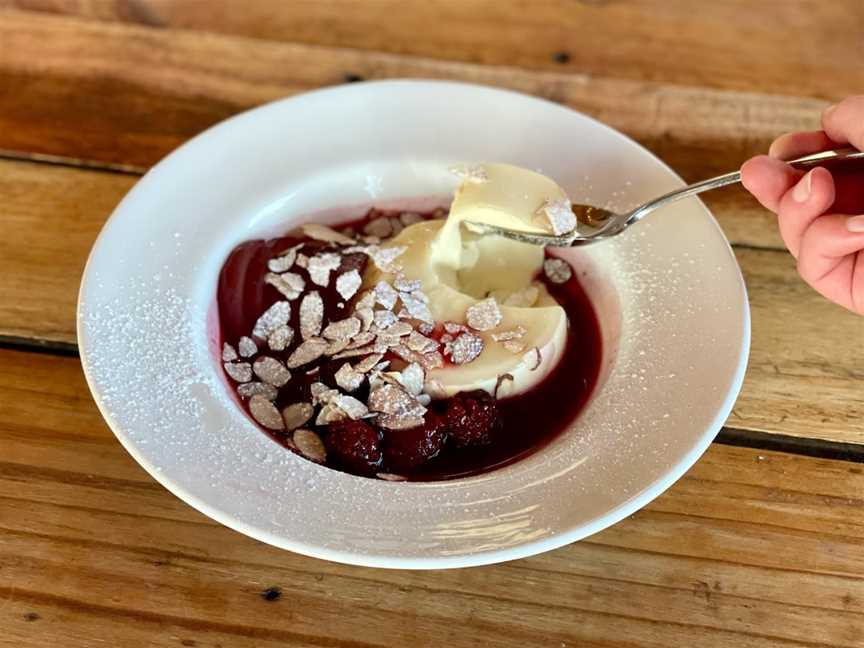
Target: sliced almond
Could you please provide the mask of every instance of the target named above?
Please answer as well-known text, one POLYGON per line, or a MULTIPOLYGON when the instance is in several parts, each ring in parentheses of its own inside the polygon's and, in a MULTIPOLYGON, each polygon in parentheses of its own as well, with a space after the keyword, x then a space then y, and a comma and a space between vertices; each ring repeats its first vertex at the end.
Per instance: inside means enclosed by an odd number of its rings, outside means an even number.
POLYGON ((299 316, 301 337, 305 340, 319 336, 323 322, 323 317, 324 311, 322 298, 316 290, 304 296, 301 302, 299 316))
POLYGON ((319 436, 313 431, 306 429, 296 429, 292 435, 292 439, 299 452, 306 458, 319 463, 324 463, 326 459, 326 450, 323 442, 319 436))
POLYGON ((365 379, 364 373, 356 371, 350 364, 346 362, 335 372, 335 379, 338 386, 347 392, 354 392, 361 386, 365 379))
POLYGON ((252 366, 247 362, 228 362, 223 364, 226 373, 235 381, 241 383, 249 382, 252 378, 252 366))
POLYGON ((278 390, 271 385, 260 382, 250 382, 237 385, 237 393, 244 398, 249 398, 255 395, 261 395, 272 401, 276 399, 278 395, 278 390))
POLYGON ((258 351, 257 343, 249 337, 243 335, 238 342, 238 349, 241 357, 247 358, 255 355, 258 351))
POLYGON ((272 351, 283 351, 293 342, 294 332, 292 328, 286 325, 279 327, 272 332, 268 338, 268 345, 272 351))
POLYGON ((331 340, 350 340, 360 333, 361 325, 361 321, 355 317, 350 317, 342 320, 330 323, 323 331, 322 336, 331 340))
POLYGON ((288 323, 291 313, 291 304, 287 301, 278 301, 271 305, 258 319, 254 327, 252 335, 259 339, 266 340, 275 329, 288 323))
POLYGON ((362 284, 362 279, 357 269, 353 269, 339 275, 336 280, 336 290, 344 300, 350 300, 357 292, 362 284))
POLYGON ((226 342, 227 343, 223 343, 222 356, 223 362, 230 362, 238 359, 238 354, 234 347, 226 342))
POLYGON ((309 223, 302 226, 302 229, 305 235, 313 239, 321 241, 337 243, 343 245, 354 245, 355 241, 341 233, 325 225, 317 223, 309 223))
POLYGON ((502 315, 499 307, 494 297, 489 297, 472 304, 466 311, 466 322, 472 328, 479 331, 488 331, 495 328, 501 323, 502 315))
POLYGON ((262 426, 274 430, 284 430, 284 423, 280 413, 273 403, 264 396, 259 394, 251 397, 249 401, 249 409, 254 419, 262 426))
POLYGON ((565 283, 571 279, 573 272, 572 267, 565 260, 558 258, 549 258, 544 261, 543 268, 545 275, 549 281, 555 284, 561 284, 565 283))
POLYGON ((264 356, 257 358, 253 365, 253 370, 258 377, 264 382, 278 388, 283 386, 289 382, 291 378, 291 372, 278 360, 268 356, 264 356))
POLYGON ((282 416, 285 427, 288 431, 292 431, 306 424, 314 416, 314 408, 311 403, 303 402, 299 402, 286 406, 282 411, 282 416))
POLYGON ((313 338, 303 341, 292 353, 287 360, 286 364, 289 369, 293 369, 309 363, 321 357, 324 353, 328 346, 328 342, 321 338, 313 338))

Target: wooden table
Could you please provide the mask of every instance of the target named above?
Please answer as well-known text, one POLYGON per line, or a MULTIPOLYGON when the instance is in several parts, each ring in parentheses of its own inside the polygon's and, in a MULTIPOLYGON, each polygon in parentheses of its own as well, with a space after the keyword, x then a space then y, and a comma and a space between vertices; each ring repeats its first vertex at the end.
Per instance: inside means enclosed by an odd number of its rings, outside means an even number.
POLYGON ((340 566, 279 551, 219 526, 164 491, 123 451, 100 417, 83 382, 75 347, 75 298, 85 257, 103 221, 144 170, 184 140, 225 117, 263 102, 321 86, 388 77, 451 78, 515 88, 585 111, 638 139, 691 180, 733 168, 784 130, 815 127, 824 105, 864 88, 864 2, 857 0, 458 1, 0 0, 0 348, 0 647, 166 646, 226 647, 313 646, 347 648, 420 646, 669 647, 864 646, 864 321, 821 299, 797 278, 793 259, 781 248, 773 218, 737 188, 706 198, 735 247, 752 301, 753 345, 746 385, 720 439, 680 482, 644 510, 583 542, 532 558, 491 567, 435 572, 397 572, 340 566))

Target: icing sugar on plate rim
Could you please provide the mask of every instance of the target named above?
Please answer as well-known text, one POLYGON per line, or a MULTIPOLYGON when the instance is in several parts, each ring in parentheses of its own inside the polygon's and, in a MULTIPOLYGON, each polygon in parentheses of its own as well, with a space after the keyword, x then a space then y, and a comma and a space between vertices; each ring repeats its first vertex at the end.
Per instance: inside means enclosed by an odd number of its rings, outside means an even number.
POLYGON ((664 491, 697 460, 725 421, 741 386, 749 348, 749 310, 740 271, 720 228, 699 200, 684 201, 608 243, 564 252, 592 299, 601 321, 605 353, 601 382, 573 429, 539 452, 502 469, 466 479, 424 483, 374 481, 334 471, 291 454, 260 432, 233 401, 208 337, 217 274, 228 252, 242 240, 279 235, 318 211, 323 222, 335 222, 374 206, 421 210, 439 203, 456 185, 448 167, 472 161, 500 161, 536 169, 558 180, 575 201, 624 207, 683 184, 671 170, 631 140, 588 117, 549 102, 506 91, 449 82, 389 81, 340 86, 269 104, 227 120, 188 142, 153 168, 121 202, 99 236, 85 270, 79 300, 78 333, 82 363, 97 404, 121 443, 167 489, 215 520, 265 542, 311 556, 348 563, 393 568, 441 568, 488 564, 539 553, 591 535, 630 514, 664 491))

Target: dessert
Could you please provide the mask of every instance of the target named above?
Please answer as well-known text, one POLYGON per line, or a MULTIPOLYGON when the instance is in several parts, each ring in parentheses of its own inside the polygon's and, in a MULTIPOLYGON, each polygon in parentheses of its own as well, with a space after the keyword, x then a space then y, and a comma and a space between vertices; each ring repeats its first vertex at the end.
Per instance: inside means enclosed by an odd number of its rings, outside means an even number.
POLYGON ((539 448, 568 426, 587 400, 599 373, 600 337, 595 314, 569 263, 533 245, 470 233, 463 221, 492 222, 517 229, 563 233, 577 224, 565 193, 548 177, 510 165, 492 164, 458 170, 463 180, 450 207, 426 214, 372 210, 361 220, 334 227, 311 223, 285 238, 249 242, 236 247, 221 270, 217 297, 222 345, 220 361, 236 395, 253 419, 279 442, 311 460, 358 475, 394 480, 444 479, 479 473, 511 462, 539 448))

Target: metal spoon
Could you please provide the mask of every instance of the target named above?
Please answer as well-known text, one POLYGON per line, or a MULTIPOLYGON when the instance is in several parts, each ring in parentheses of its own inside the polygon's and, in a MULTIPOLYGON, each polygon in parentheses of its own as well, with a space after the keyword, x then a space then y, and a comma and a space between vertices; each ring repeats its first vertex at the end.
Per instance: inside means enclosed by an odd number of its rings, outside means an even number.
MULTIPOLYGON (((618 214, 605 209, 589 205, 572 205, 572 209, 582 227, 578 227, 568 234, 558 236, 547 234, 518 231, 486 223, 468 221, 464 223, 470 231, 483 235, 499 235, 509 239, 537 245, 553 247, 572 247, 584 245, 607 239, 617 235, 655 210, 678 200, 741 181, 740 171, 730 173, 693 184, 668 193, 645 203, 626 213, 618 214)), ((864 152, 851 148, 844 148, 804 156, 786 162, 797 169, 807 169, 837 162, 864 159, 864 152)))

